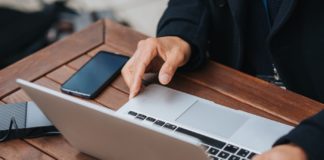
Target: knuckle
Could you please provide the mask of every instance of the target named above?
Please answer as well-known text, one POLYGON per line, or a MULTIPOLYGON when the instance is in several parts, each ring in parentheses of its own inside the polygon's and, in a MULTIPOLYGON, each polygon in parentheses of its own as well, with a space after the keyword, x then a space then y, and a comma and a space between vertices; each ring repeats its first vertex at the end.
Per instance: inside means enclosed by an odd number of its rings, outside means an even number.
POLYGON ((130 61, 127 61, 123 68, 122 69, 122 70, 126 70, 130 67, 131 63, 130 61))
POLYGON ((139 48, 145 44, 145 40, 140 40, 137 45, 138 49, 139 48))
POLYGON ((186 58, 184 55, 184 54, 177 53, 177 61, 182 64, 185 60, 186 58))
POLYGON ((147 45, 153 45, 157 44, 157 39, 155 38, 148 38, 144 40, 140 40, 138 43, 138 45, 139 47, 147 45))
POLYGON ((148 44, 153 45, 155 46, 157 43, 157 39, 155 38, 147 38, 146 41, 148 44))

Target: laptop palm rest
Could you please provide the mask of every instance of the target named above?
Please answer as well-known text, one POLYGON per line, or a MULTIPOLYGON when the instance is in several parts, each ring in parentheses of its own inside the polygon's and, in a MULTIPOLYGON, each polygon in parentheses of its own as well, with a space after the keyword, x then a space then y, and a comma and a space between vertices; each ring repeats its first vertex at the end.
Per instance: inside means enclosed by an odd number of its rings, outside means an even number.
POLYGON ((263 152, 269 149, 270 149, 274 142, 283 135, 287 134, 290 129, 291 131, 292 127, 287 125, 283 124, 260 117, 254 116, 252 116, 230 139, 232 141, 245 146, 251 149, 258 150, 256 151, 263 152))
POLYGON ((233 110, 222 108, 224 107, 214 107, 218 104, 206 103, 198 100, 182 114, 175 120, 178 122, 186 126, 190 126, 208 133, 214 134, 222 137, 228 139, 249 119, 249 116, 238 113, 233 110))

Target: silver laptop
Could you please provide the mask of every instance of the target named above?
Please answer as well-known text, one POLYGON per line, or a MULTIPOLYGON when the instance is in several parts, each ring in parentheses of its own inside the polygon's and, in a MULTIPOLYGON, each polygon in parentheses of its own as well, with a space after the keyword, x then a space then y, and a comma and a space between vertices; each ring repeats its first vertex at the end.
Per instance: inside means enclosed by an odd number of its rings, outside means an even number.
POLYGON ((158 85, 148 85, 141 94, 129 101, 116 112, 104 107, 75 98, 23 80, 16 80, 20 85, 69 142, 80 151, 101 159, 112 159, 121 160, 132 159, 139 160, 168 159, 172 160, 187 159, 197 160, 218 159, 241 160, 250 159, 255 155, 270 149, 272 144, 281 136, 289 132, 293 127, 241 111, 228 108, 198 97, 181 92, 158 85))

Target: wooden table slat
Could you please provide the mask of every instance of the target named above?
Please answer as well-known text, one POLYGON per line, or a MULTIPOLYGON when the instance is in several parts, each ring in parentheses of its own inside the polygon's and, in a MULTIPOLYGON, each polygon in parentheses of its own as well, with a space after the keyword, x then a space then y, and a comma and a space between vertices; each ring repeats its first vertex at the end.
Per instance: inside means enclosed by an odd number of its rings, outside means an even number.
POLYGON ((14 80, 17 78, 22 78, 26 80, 32 80, 36 79, 50 71, 67 62, 75 58, 97 46, 103 43, 103 21, 100 21, 82 31, 74 34, 62 40, 57 42, 50 46, 46 48, 41 50, 34 54, 28 57, 23 59, 16 63, 0 71, 0 79, 0 98, 8 94, 19 87, 14 80))
POLYGON ((5 142, 0 143, 0 156, 4 158, 4 159, 13 160, 19 160, 23 159, 26 160, 33 160, 37 159, 38 160, 51 160, 55 159, 31 146, 25 142, 19 139, 17 140, 13 140, 5 142))
POLYGON ((128 53, 128 55, 132 55, 132 53, 136 50, 138 41, 141 40, 148 38, 145 35, 138 32, 133 32, 135 31, 131 29, 122 25, 112 22, 114 21, 106 20, 105 23, 105 44, 111 46, 115 47, 113 48, 118 48, 120 49, 122 53, 128 53))
POLYGON ((119 76, 113 81, 111 85, 117 89, 127 94, 129 94, 129 89, 122 76, 121 75, 119 76))
POLYGON ((97 99, 96 97, 96 101, 113 110, 117 110, 128 101, 128 95, 112 87, 107 87, 102 93, 102 95, 101 93, 97 99))
POLYGON ((26 139, 26 141, 34 146, 35 146, 41 150, 54 157, 57 159, 76 160, 92 160, 96 159, 92 157, 85 154, 81 153, 76 149, 71 146, 62 136, 53 136, 51 137, 45 137, 30 139, 26 139))
POLYGON ((46 75, 46 77, 50 78, 50 79, 55 81, 60 84, 62 84, 72 76, 72 75, 77 71, 65 65, 63 66, 62 66, 54 71, 46 75))
MULTIPOLYGON (((19 90, 4 98, 3 101, 7 103, 17 103, 22 102, 31 101, 31 100, 25 92, 21 89, 19 89, 19 90)), ((48 87, 55 90, 59 90, 60 86, 56 83, 46 78, 43 78, 36 80, 35 83, 38 84, 42 85, 46 87, 48 87)))
POLYGON ((118 51, 117 51, 110 47, 109 45, 104 44, 100 46, 99 46, 96 48, 87 53, 88 56, 92 57, 96 55, 99 51, 108 51, 116 53, 120 52, 118 51))
POLYGON ((27 95, 22 89, 21 89, 17 90, 17 91, 2 99, 2 101, 4 101, 6 103, 18 103, 22 102, 31 101, 31 100, 27 95))
POLYGON ((304 119, 318 112, 324 108, 323 104, 310 99, 289 91, 288 90, 284 90, 278 87, 248 75, 247 75, 214 62, 209 62, 207 66, 203 69, 199 71, 191 73, 188 73, 186 77, 200 84, 220 92, 221 93, 257 108, 263 111, 286 120, 287 121, 294 124, 297 124, 304 119))
POLYGON ((88 55, 86 54, 82 56, 81 56, 78 58, 74 60, 67 64, 67 66, 68 66, 74 69, 74 70, 78 70, 87 62, 92 58, 88 55))

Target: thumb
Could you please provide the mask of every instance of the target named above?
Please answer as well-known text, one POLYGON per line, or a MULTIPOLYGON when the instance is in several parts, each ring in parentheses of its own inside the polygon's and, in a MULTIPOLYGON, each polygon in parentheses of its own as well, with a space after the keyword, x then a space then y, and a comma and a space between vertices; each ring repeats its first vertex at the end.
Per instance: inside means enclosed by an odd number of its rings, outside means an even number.
POLYGON ((165 85, 169 83, 174 75, 177 69, 182 63, 182 59, 177 56, 177 53, 171 53, 166 59, 165 63, 162 66, 159 73, 159 79, 160 83, 165 85))

